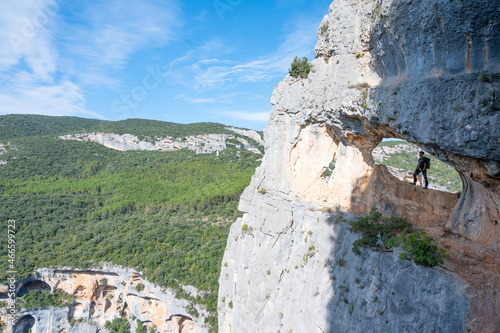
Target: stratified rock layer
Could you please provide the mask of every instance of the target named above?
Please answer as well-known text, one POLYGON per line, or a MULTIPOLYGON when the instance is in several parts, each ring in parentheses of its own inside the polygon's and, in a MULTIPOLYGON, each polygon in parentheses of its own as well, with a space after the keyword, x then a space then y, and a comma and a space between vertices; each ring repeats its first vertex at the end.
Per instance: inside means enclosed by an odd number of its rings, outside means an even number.
POLYGON ((500 132, 500 83, 496 72, 500 72, 500 9, 495 1, 444 1, 420 2, 379 0, 375 1, 335 0, 319 28, 315 59, 308 79, 287 77, 276 87, 271 101, 274 105, 265 133, 266 151, 262 164, 241 198, 240 207, 245 215, 232 226, 220 278, 219 305, 219 325, 221 332, 410 332, 424 331, 453 332, 496 332, 500 326, 500 314, 493 310, 500 307, 500 132), (352 243, 358 236, 348 233, 345 223, 337 220, 341 211, 362 213, 376 207, 386 215, 405 216, 445 245, 450 255, 444 267, 426 268, 407 262, 400 262, 396 255, 365 250, 359 257, 351 251, 352 243), (373 164, 371 152, 384 137, 401 138, 414 143, 458 169, 465 187, 460 195, 422 189, 403 183, 389 173, 387 167, 373 164), (336 166, 330 178, 323 175, 333 161, 336 166))
MULTIPOLYGON (((75 296, 69 307, 61 308, 26 309, 19 312, 14 332, 24 332, 21 326, 29 323, 32 333, 55 332, 94 333, 103 331, 106 321, 111 321, 116 318, 123 318, 128 319, 134 331, 137 324, 136 319, 141 320, 145 327, 155 328, 157 332, 166 332, 198 333, 207 332, 204 322, 206 314, 205 310, 197 309, 202 316, 195 318, 189 314, 189 302, 181 299, 176 299, 174 293, 170 290, 160 288, 143 279, 139 272, 114 266, 104 266, 102 271, 93 270, 83 271, 67 269, 40 269, 34 277, 21 281, 18 285, 18 296, 30 289, 38 289, 45 286, 52 291, 58 289, 75 296)), ((197 293, 192 287, 191 293, 197 293)))

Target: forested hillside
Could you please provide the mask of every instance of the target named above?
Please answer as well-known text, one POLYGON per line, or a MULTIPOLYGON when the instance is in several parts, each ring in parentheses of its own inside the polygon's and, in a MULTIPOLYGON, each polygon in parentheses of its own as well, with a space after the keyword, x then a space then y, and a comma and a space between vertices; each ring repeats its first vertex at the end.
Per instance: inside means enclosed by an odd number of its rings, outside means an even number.
MULTIPOLYGON (((191 151, 183 150, 172 152, 146 151, 120 151, 109 149, 96 143, 71 141, 58 139, 59 135, 87 131, 108 131, 112 133, 129 133, 146 137, 163 136, 178 136, 213 133, 228 133, 224 125, 208 123, 184 125, 143 120, 130 120, 119 122, 106 122, 79 118, 18 115, 0 117, 0 144, 4 145, 0 158, 5 164, 0 165, 0 220, 16 219, 18 228, 16 236, 17 262, 20 277, 30 275, 35 268, 55 266, 87 268, 106 261, 144 271, 145 277, 159 285, 176 289, 179 296, 204 305, 212 315, 208 321, 216 327, 216 310, 219 273, 230 225, 239 214, 237 208, 239 197, 260 162, 261 155, 233 146, 217 154, 198 155, 191 151), (182 292, 181 285, 193 285, 203 292, 201 297, 193 298, 182 292)), ((7 267, 7 233, 0 233, 2 282, 5 283, 7 267)))
POLYGON ((235 133, 227 129, 225 125, 217 123, 202 123, 182 124, 160 121, 144 119, 130 119, 119 121, 108 121, 74 117, 54 117, 39 115, 6 115, 0 117, 0 140, 21 137, 43 135, 58 135, 88 132, 97 132, 121 134, 131 134, 139 136, 140 138, 149 137, 149 138, 170 136, 177 138, 190 135, 198 135, 215 133, 220 134, 233 134, 235 133))

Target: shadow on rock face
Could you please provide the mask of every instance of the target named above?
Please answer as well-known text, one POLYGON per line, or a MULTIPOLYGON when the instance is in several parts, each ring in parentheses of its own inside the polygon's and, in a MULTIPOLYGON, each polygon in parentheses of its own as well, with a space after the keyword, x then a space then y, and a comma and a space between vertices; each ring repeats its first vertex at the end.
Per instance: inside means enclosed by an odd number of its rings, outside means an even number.
POLYGON ((26 315, 26 316, 21 317, 16 323, 13 329, 13 333, 29 333, 33 327, 35 323, 35 321, 34 317, 30 315, 26 315))
POLYGON ((39 280, 33 280, 25 283, 20 288, 17 293, 17 297, 21 297, 33 290, 37 290, 41 291, 42 290, 46 290, 51 291, 51 289, 50 285, 43 281, 39 280))

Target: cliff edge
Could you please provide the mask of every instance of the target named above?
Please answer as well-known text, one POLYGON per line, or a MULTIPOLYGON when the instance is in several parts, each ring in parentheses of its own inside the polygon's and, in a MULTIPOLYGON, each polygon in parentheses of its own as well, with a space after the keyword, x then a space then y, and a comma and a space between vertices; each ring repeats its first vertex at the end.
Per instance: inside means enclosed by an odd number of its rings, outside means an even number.
POLYGON ((265 153, 262 164, 241 198, 240 208, 245 214, 232 226, 220 276, 219 307, 219 328, 221 332, 413 332, 417 331, 462 332, 497 332, 500 323, 500 265, 500 96, 500 8, 495 1, 442 1, 422 2, 381 0, 371 1, 335 0, 318 28, 318 40, 308 79, 287 76, 275 89, 271 101, 274 106, 265 133, 265 153), (381 253, 364 249, 359 257, 351 251, 352 244, 359 236, 349 232, 341 216, 369 211, 374 206, 387 216, 407 216, 414 224, 445 244, 450 256, 442 267, 428 268, 399 260, 396 253, 381 253), (463 189, 460 195, 416 188, 393 177, 385 166, 374 164, 370 153, 383 138, 400 138, 416 144, 441 160, 455 167, 462 179, 463 189), (332 162, 335 167, 330 177, 323 177, 332 162))

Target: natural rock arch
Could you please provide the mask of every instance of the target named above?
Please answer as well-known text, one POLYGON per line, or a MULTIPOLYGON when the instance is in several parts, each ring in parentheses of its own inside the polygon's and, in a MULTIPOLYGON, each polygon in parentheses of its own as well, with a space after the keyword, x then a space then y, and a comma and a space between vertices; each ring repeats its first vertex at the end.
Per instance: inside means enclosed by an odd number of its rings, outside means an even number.
MULTIPOLYGON (((384 140, 371 151, 374 164, 383 165, 387 165, 390 173, 400 180, 407 183, 414 183, 413 174, 417 164, 418 156, 418 152, 423 150, 419 146, 403 140, 384 140)), ((424 151, 426 157, 431 158, 431 167, 428 172, 429 185, 429 189, 451 193, 457 193, 462 191, 463 187, 463 183, 459 173, 452 167, 440 161, 430 153, 424 151)), ((422 173, 417 176, 417 186, 423 186, 423 178, 422 173)))
POLYGON ((232 226, 223 262, 229 263, 221 270, 219 296, 219 332, 270 330, 313 332, 317 328, 323 331, 368 331, 386 315, 394 314, 394 320, 384 320, 395 331, 430 331, 434 330, 495 332, 500 325, 500 315, 491 309, 500 302, 498 268, 500 244, 500 133, 496 124, 500 123, 500 81, 497 77, 484 80, 470 72, 500 73, 498 10, 495 1, 439 1, 427 2, 380 0, 374 1, 334 0, 320 26, 315 60, 310 62, 312 69, 307 79, 287 77, 276 86, 270 102, 274 105, 265 131, 266 153, 250 185, 242 195, 239 206, 244 215, 232 226), (356 237, 342 221, 344 214, 368 212, 374 206, 386 215, 405 216, 436 239, 444 242, 450 254, 447 270, 420 268, 412 264, 415 274, 404 278, 408 268, 393 254, 365 253, 363 257, 353 255, 351 247, 356 237), (438 159, 453 166, 461 176, 463 188, 460 198, 452 194, 420 189, 395 179, 385 166, 373 164, 371 152, 384 137, 394 137, 414 143, 438 159), (382 312, 373 311, 374 298, 370 287, 356 293, 366 294, 359 300, 336 298, 344 308, 332 307, 330 295, 349 288, 338 275, 344 270, 346 280, 366 267, 374 270, 366 273, 378 293, 388 293, 382 312), (346 265, 335 264, 335 277, 324 271, 322 262, 337 256, 350 259, 346 265), (307 265, 304 255, 305 235, 318 249, 307 265), (408 300, 407 316, 404 320, 399 306, 391 306, 393 297, 408 300), (385 282, 396 278, 400 287, 392 292, 379 287, 376 280, 385 282), (419 305, 423 298, 414 296, 417 291, 424 296, 434 293, 438 295, 419 305), (327 180, 324 176, 334 156, 335 168, 327 180), (254 229, 252 237, 244 236, 242 227, 254 229), (309 293, 314 279, 321 293, 309 293), (300 309, 288 307, 292 298, 300 309), (389 270, 380 269, 383 262, 392 266, 389 270), (424 316, 419 313, 423 304, 428 312, 424 316), (260 278, 267 267, 269 278, 260 278))

